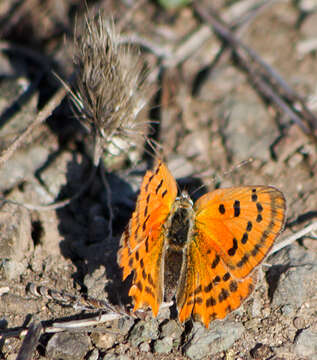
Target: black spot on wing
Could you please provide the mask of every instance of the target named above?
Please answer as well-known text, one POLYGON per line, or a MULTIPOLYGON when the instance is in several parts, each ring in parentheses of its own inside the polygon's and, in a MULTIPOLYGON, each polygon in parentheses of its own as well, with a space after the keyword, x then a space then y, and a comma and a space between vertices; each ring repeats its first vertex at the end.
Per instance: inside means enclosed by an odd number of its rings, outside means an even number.
POLYGON ((146 228, 146 224, 150 217, 150 213, 146 218, 143 224, 142 229, 144 232, 146 228))
POLYGON ((219 276, 218 275, 214 277, 216 278, 213 279, 213 284, 215 285, 219 283, 220 283, 221 280, 219 276))
POLYGON ((151 288, 147 286, 145 288, 145 292, 154 298, 155 298, 155 296, 151 288))
POLYGON ((236 239, 234 237, 233 240, 233 246, 229 249, 228 250, 228 255, 230 256, 234 256, 236 252, 236 251, 238 248, 238 243, 236 239))
POLYGON ((138 281, 135 285, 138 289, 141 293, 143 289, 143 287, 141 281, 138 281))
POLYGON ((228 272, 224 274, 223 277, 223 281, 228 281, 230 278, 230 272, 229 274, 228 272))
POLYGON ((236 292, 238 290, 238 286, 237 281, 233 280, 230 282, 229 288, 231 292, 236 292))
POLYGON ((218 297, 219 302, 223 302, 224 301, 229 297, 229 292, 225 289, 223 287, 218 297))
POLYGON ((163 185, 163 181, 162 179, 157 187, 156 186, 155 193, 158 194, 159 190, 162 186, 163 185))
POLYGON ((244 254, 240 261, 237 264, 238 267, 240 268, 247 263, 248 260, 250 256, 249 253, 245 253, 247 254, 244 254))
POLYGON ((241 243, 244 244, 246 244, 248 240, 248 234, 249 233, 245 232, 242 237, 241 239, 241 243))
POLYGON ((220 204, 219 207, 219 211, 221 214, 225 214, 225 208, 224 204, 220 204))
POLYGON ((259 213, 263 211, 263 207, 261 203, 259 202, 257 202, 256 205, 257 209, 259 213))
POLYGON ((234 213, 234 217, 239 217, 240 215, 240 202, 239 200, 235 200, 234 205, 233 203, 234 213))
POLYGON ((209 284, 204 287, 204 291, 208 293, 209 292, 211 291, 213 287, 213 283, 211 281, 209 284))
POLYGON ((152 274, 148 274, 148 280, 149 284, 153 287, 155 287, 154 281, 151 275, 152 274))
POLYGON ((216 305, 217 302, 215 298, 211 296, 212 297, 209 297, 206 301, 206 306, 208 307, 216 305))
POLYGON ((248 221, 246 229, 247 232, 250 232, 251 231, 253 226, 251 221, 248 221))
POLYGON ((220 257, 217 255, 216 255, 211 265, 211 268, 214 269, 216 268, 220 261, 220 257))

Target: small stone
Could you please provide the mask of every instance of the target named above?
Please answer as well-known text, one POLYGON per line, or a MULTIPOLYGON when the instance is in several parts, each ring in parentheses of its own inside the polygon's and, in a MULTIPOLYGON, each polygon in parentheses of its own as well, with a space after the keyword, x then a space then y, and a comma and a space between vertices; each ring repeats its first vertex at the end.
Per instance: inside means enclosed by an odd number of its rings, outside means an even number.
POLYGON ((224 101, 222 110, 220 110, 230 114, 230 119, 235 121, 228 121, 226 126, 223 130, 226 138, 226 144, 228 148, 234 156, 236 160, 244 160, 250 157, 252 153, 252 157, 266 161, 270 158, 270 147, 272 142, 272 138, 278 137, 278 130, 273 120, 268 117, 267 110, 259 100, 254 92, 232 95, 228 100, 224 101), (256 119, 253 114, 257 114, 256 119))
POLYGON ((150 344, 145 342, 143 344, 142 342, 139 346, 140 351, 145 352, 150 352, 151 350, 150 344))
POLYGON ((93 349, 93 350, 88 357, 87 360, 98 360, 99 356, 99 352, 98 349, 94 348, 96 349, 93 349))
POLYGON ((97 298, 103 298, 105 294, 104 289, 104 285, 105 271, 104 267, 101 266, 96 269, 95 268, 92 272, 87 274, 84 278, 84 283, 87 288, 89 296, 97 298))
POLYGON ((7 358, 5 359, 10 360, 15 360, 16 359, 18 354, 16 354, 12 353, 14 354, 9 354, 7 358))
POLYGON ((173 339, 177 339, 181 337, 183 330, 182 328, 176 320, 171 320, 166 323, 167 324, 162 325, 161 330, 161 334, 162 338, 165 337, 170 337, 173 339))
POLYGON ((130 343, 131 341, 132 346, 138 347, 141 343, 150 341, 158 339, 159 335, 158 327, 158 323, 156 319, 150 319, 146 321, 141 321, 137 323, 131 331, 131 333, 129 337, 130 343))
MULTIPOLYGON (((308 304, 312 303, 312 300, 317 291, 317 258, 316 254, 307 251, 298 246, 292 246, 284 250, 285 262, 298 265, 295 267, 291 267, 285 272, 281 273, 278 279, 277 285, 272 297, 273 297, 272 303, 273 307, 278 307, 288 305, 295 309, 299 309, 306 301, 308 304), (302 265, 310 264, 310 266, 302 266, 302 265)), ((284 313, 286 315, 293 316, 293 311, 288 314, 284 313)), ((268 272, 275 270, 273 269, 268 272)))
MULTIPOLYGON (((7 263, 7 271, 6 275, 8 280, 12 280, 21 274, 18 263, 22 262, 24 258, 29 256, 33 249, 33 241, 31 235, 32 227, 30 214, 27 209, 10 204, 4 204, 1 209, 0 216, 1 239, 0 242, 0 259, 8 259, 14 262, 11 264, 7 263)), ((21 201, 19 197, 22 194, 17 190, 10 194, 10 199, 21 201)))
POLYGON ((159 312, 157 318, 158 322, 161 323, 170 318, 170 307, 168 303, 162 303, 160 307, 159 312))
POLYGON ((154 352, 159 353, 166 354, 171 352, 173 347, 173 339, 170 337, 165 337, 162 339, 156 340, 154 344, 154 352))
POLYGON ((244 321, 244 325, 247 330, 251 330, 255 331, 259 326, 259 318, 253 318, 249 320, 248 319, 245 323, 244 321))
MULTIPOLYGON (((313 38, 316 36, 317 26, 316 22, 317 20, 317 14, 316 12, 312 12, 311 14, 306 17, 301 26, 301 33, 304 37, 309 38, 313 38)), ((315 1, 315 6, 317 9, 317 5, 315 1)))
POLYGON ((106 350, 112 348, 117 342, 117 335, 109 333, 102 333, 96 332, 91 335, 91 338, 96 347, 101 348, 106 350))
MULTIPOLYGON (((71 176, 73 175, 72 170, 72 165, 71 165, 73 158, 73 154, 68 151, 64 151, 59 154, 50 164, 50 166, 46 167, 42 170, 40 174, 41 182, 44 184, 46 189, 49 189, 49 194, 55 198, 60 194, 62 188, 66 186, 70 177, 74 184, 74 180, 71 176)), ((77 174, 80 174, 78 166, 77 169, 77 174)))
POLYGON ((257 359, 267 359, 271 358, 274 354, 274 353, 271 347, 267 345, 259 343, 250 351, 252 358, 257 359))
POLYGON ((61 359, 66 360, 79 360, 84 359, 85 355, 89 351, 90 343, 90 339, 86 334, 61 332, 53 335, 53 336, 49 341, 46 348, 46 356, 52 360, 57 360, 61 359))
POLYGON ((194 325, 190 335, 190 339, 188 343, 185 347, 185 353, 190 359, 195 360, 199 360, 207 356, 210 356, 222 351, 224 351, 230 348, 236 340, 240 338, 245 330, 242 324, 231 321, 219 321, 215 322, 214 321, 211 329, 207 329, 199 323, 194 323, 194 325))
POLYGON ((133 318, 129 317, 122 317, 117 320, 117 327, 119 330, 121 335, 127 335, 132 327, 134 325, 135 321, 133 318))
POLYGON ((317 5, 316 0, 300 0, 297 5, 301 11, 306 12, 312 12, 317 9, 317 5))
POLYGON ((297 337, 295 341, 295 353, 299 356, 308 358, 312 360, 317 360, 317 332, 310 329, 306 329, 301 332, 297 337))
POLYGON ((0 301, 0 314, 10 314, 11 317, 13 313, 14 314, 19 314, 23 313, 28 314, 32 314, 36 313, 40 311, 40 305, 41 307, 40 301, 32 299, 26 299, 20 296, 11 293, 7 293, 7 294, 2 295, 0 301))
POLYGON ((281 310, 283 315, 285 315, 289 317, 291 317, 294 313, 295 315, 295 309, 292 305, 288 304, 286 304, 282 306, 281 310))
POLYGON ((9 261, 4 261, 3 266, 4 272, 6 279, 10 281, 16 279, 26 270, 27 264, 25 261, 21 262, 17 262, 13 260, 7 260, 9 261))

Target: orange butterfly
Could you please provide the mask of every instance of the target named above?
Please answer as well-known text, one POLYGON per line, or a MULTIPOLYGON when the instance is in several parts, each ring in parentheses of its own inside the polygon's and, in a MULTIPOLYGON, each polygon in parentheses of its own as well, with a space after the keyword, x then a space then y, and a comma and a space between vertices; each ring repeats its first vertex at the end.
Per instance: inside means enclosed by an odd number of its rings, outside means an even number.
POLYGON ((164 292, 167 282, 172 279, 177 284, 176 301, 180 323, 186 321, 191 315, 208 327, 211 320, 224 318, 227 314, 239 307, 252 291, 256 281, 252 271, 266 256, 283 227, 285 215, 285 200, 283 194, 274 187, 262 186, 246 186, 215 190, 200 197, 194 205, 185 191, 178 198, 176 181, 162 161, 158 161, 153 171, 147 171, 142 183, 135 211, 121 239, 118 255, 118 263, 123 269, 123 281, 134 271, 134 277, 129 293, 135 303, 133 311, 148 306, 152 309, 153 315, 157 316, 160 305, 164 299, 164 292))

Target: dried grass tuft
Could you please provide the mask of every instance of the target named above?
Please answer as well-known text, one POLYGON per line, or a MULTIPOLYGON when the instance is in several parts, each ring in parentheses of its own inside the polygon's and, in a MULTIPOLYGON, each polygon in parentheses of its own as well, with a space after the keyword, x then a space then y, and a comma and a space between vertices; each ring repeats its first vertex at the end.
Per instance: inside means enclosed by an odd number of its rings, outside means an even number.
POLYGON ((144 66, 131 47, 120 43, 120 37, 116 30, 113 22, 100 13, 94 18, 86 18, 81 31, 75 31, 75 52, 74 61, 76 68, 76 89, 72 94, 72 99, 75 106, 75 113, 81 122, 93 136, 95 141, 94 161, 97 166, 103 152, 115 155, 124 152, 128 153, 132 147, 137 147, 144 142, 147 130, 147 123, 140 119, 139 114, 146 104, 149 87, 146 83, 146 73, 144 66))

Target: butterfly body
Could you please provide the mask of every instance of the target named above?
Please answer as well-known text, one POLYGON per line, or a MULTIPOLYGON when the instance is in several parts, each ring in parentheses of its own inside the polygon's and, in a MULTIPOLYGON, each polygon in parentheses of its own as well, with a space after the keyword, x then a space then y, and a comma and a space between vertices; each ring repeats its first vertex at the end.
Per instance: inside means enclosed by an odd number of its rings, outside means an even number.
POLYGON ((192 316, 208 326, 211 320, 224 317, 239 306, 250 294, 254 287, 255 281, 254 269, 265 257, 284 224, 285 202, 283 194, 273 187, 261 186, 248 186, 218 190, 205 194, 193 204, 187 193, 182 193, 178 198, 176 182, 165 165, 160 160, 152 171, 148 171, 143 180, 135 211, 121 239, 118 261, 123 270, 123 280, 133 271, 134 275, 129 294, 134 300, 134 310, 150 306, 155 317, 164 298, 168 300, 175 294, 179 320, 183 322, 192 316))
POLYGON ((194 224, 194 219, 195 213, 193 207, 193 203, 189 196, 186 192, 182 192, 180 196, 176 198, 171 208, 170 214, 163 226, 164 230, 165 245, 164 258, 164 274, 163 285, 164 292, 163 296, 165 301, 169 302, 178 293, 179 283, 181 283, 181 276, 184 271, 184 267, 186 260, 186 254, 188 245, 192 237, 194 224))

